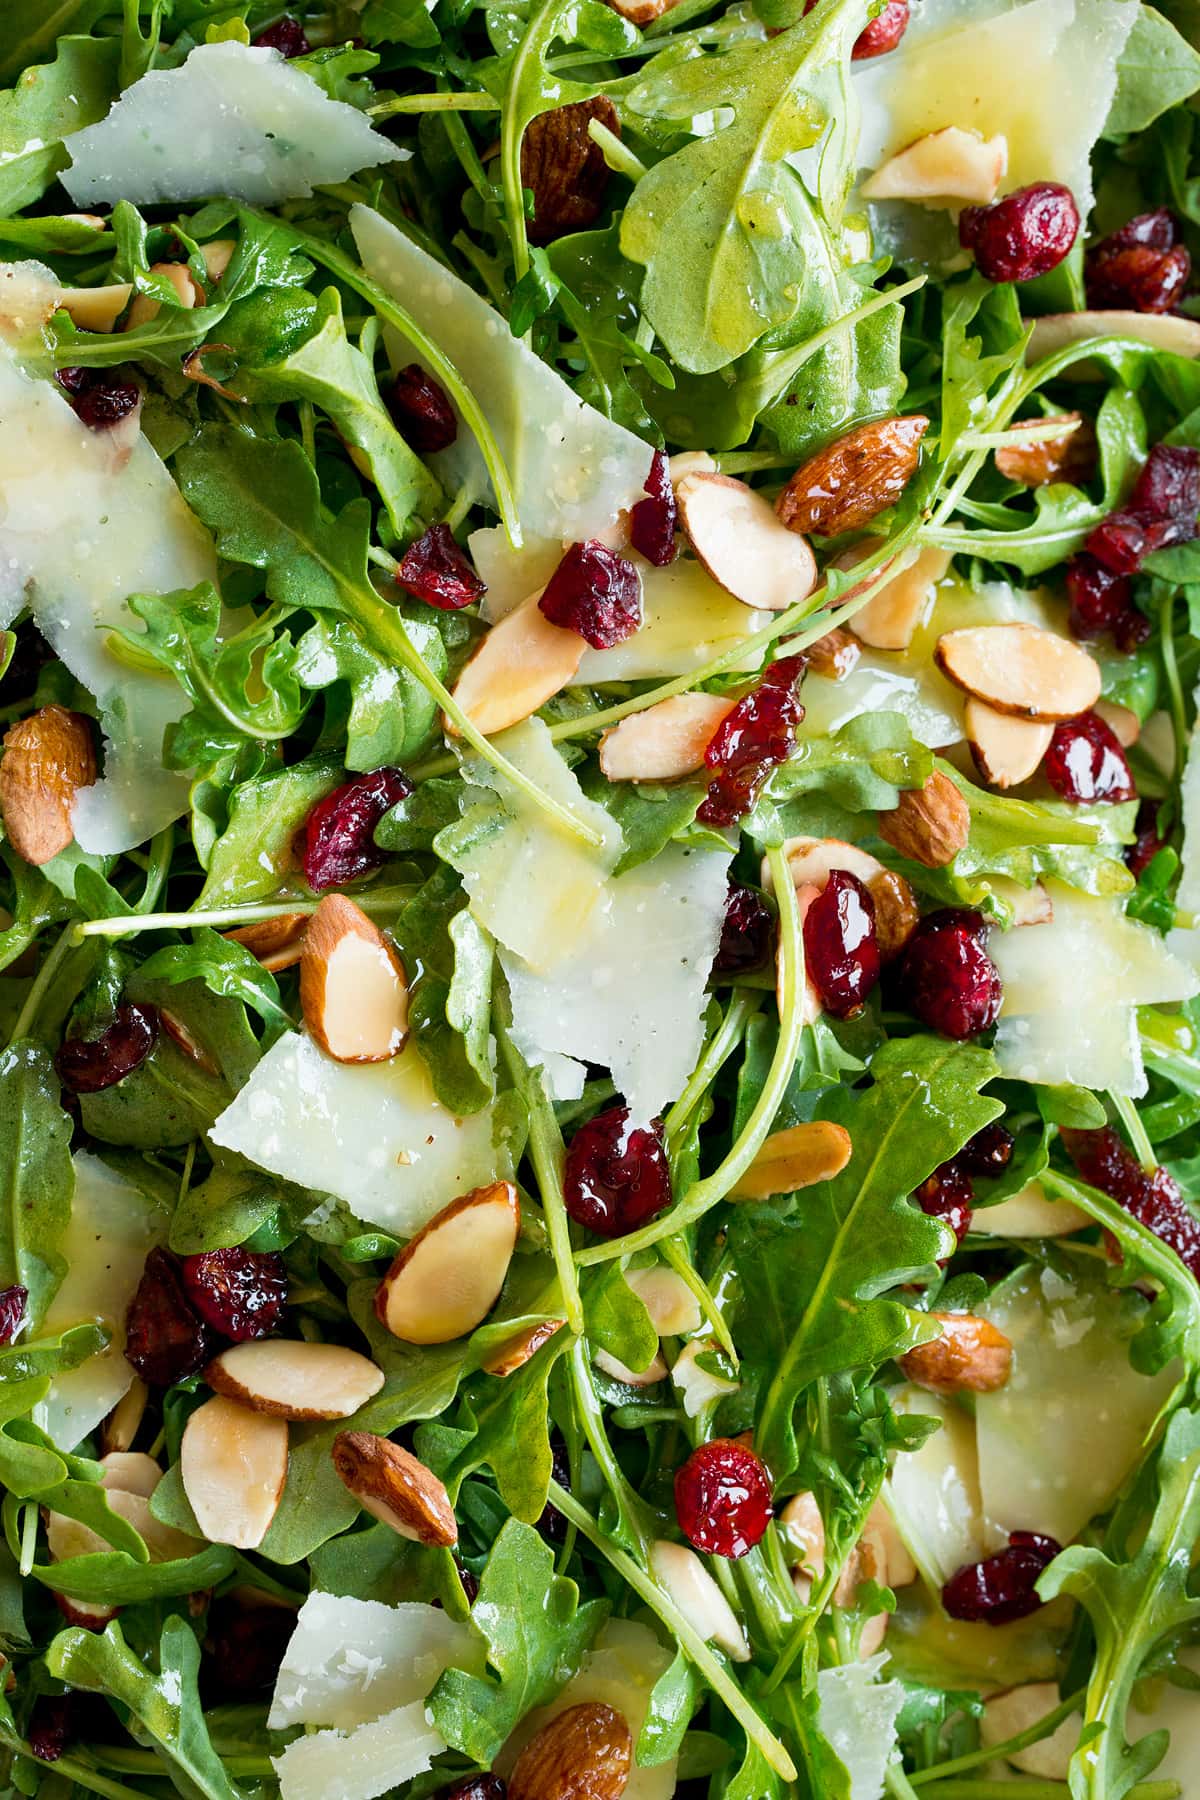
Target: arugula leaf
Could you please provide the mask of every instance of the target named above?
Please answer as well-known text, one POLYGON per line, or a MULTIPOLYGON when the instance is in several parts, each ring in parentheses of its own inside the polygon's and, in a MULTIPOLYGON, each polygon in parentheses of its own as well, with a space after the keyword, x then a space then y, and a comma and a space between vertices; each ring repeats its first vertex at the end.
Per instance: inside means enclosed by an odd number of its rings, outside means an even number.
POLYGON ((100 16, 111 7, 112 0, 8 0, 0 26, 0 80, 15 80, 52 53, 68 32, 86 33, 100 16))
MULTIPOLYGON (((264 1225, 278 1218, 285 1206, 298 1199, 301 1191, 222 1151, 205 1181, 190 1185, 173 1212, 169 1233, 170 1248, 184 1256, 244 1243, 264 1225)), ((309 1197, 305 1195, 304 1211, 310 1210, 309 1197)))
POLYGON ((272 897, 293 869, 292 840, 313 806, 337 785, 343 772, 339 757, 329 754, 311 756, 296 764, 253 777, 237 787, 229 803, 229 824, 211 848, 206 882, 196 906, 203 908, 247 903, 272 897))
POLYGON ((812 831, 812 797, 818 794, 851 813, 889 810, 898 805, 901 791, 922 786, 935 767, 933 753, 913 737, 908 721, 901 714, 882 711, 860 715, 833 732, 799 740, 795 753, 771 778, 767 791, 741 826, 759 843, 778 842, 791 835, 812 831))
POLYGON ((670 1666, 656 1682, 651 1692, 636 1746, 637 1767, 655 1767, 678 1757, 685 1734, 702 1696, 700 1680, 694 1665, 682 1650, 678 1650, 670 1666))
MULTIPOLYGON (((295 674, 305 688, 326 689, 334 682, 345 682, 347 693, 345 767, 353 772, 406 763, 426 750, 435 738, 438 722, 437 703, 407 669, 393 667, 381 659, 344 620, 322 614, 300 640, 296 648, 295 674)), ((409 637, 429 669, 441 680, 448 670, 447 642, 430 608, 413 605, 399 606, 409 637)))
POLYGON ((59 1085, 49 1055, 39 1044, 23 1039, 0 1054, 0 1195, 4 1199, 0 1220, 0 1285, 21 1284, 29 1291, 28 1314, 32 1325, 37 1326, 65 1273, 61 1244, 70 1216, 74 1177, 70 1153, 71 1124, 59 1102, 59 1085))
POLYGON ((226 939, 206 926, 196 930, 191 943, 168 946, 155 953, 140 967, 140 981, 156 980, 176 984, 200 980, 211 994, 237 1001, 257 1012, 269 1029, 264 1049, 284 1030, 292 1029, 292 1020, 280 1002, 278 983, 243 944, 226 939))
POLYGON ((477 1112, 495 1097, 496 1081, 491 1048, 491 997, 494 956, 492 940, 475 919, 456 873, 441 864, 400 915, 394 931, 409 966, 418 970, 410 992, 409 1023, 419 1052, 428 1069, 439 1100, 457 1114, 477 1112))
MULTIPOLYGON (((4 54, 0 74, 21 77, 14 88, 0 95, 0 211, 13 214, 36 201, 71 158, 61 139, 103 118, 116 95, 119 46, 115 41, 51 35, 44 47, 57 47, 53 63, 31 68, 4 54)), ((60 0, 52 12, 69 17, 77 9, 66 0, 60 0)), ((47 13, 37 0, 28 0, 30 26, 35 12, 47 13)), ((26 13, 26 0, 16 0, 18 12, 26 13)), ((5 49, 5 37, 0 35, 0 53, 5 49)), ((0 22, 0 34, 10 27, 0 22)))
POLYGON ((1190 98, 1200 87, 1200 54, 1162 13, 1147 4, 1141 4, 1117 64, 1117 88, 1104 129, 1104 137, 1115 138, 1146 129, 1159 116, 1190 98))

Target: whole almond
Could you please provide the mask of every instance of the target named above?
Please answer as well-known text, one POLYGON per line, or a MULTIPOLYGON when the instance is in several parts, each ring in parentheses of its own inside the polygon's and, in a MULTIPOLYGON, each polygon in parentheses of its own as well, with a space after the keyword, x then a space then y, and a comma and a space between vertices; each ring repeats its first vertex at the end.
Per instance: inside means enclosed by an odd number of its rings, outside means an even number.
POLYGON ((971 1314, 934 1313, 930 1316, 942 1323, 943 1335, 904 1354, 899 1360, 905 1375, 917 1385, 939 1394, 950 1394, 961 1391, 988 1392, 999 1389, 1007 1383, 1011 1371, 1012 1345, 1009 1339, 986 1319, 971 1314))
POLYGON ((1099 447, 1093 426, 1079 412, 1070 412, 1053 419, 1040 419, 1016 422, 1008 428, 1010 432, 1019 432, 1023 425, 1045 426, 1055 422, 1065 428, 1062 437, 1034 439, 1025 444, 1008 445, 996 450, 993 457, 1000 475, 1030 488, 1055 482, 1085 483, 1095 474, 1099 447))
POLYGON ((364 1431, 341 1431, 334 1439, 331 1455, 337 1476, 366 1510, 408 1540, 446 1548, 458 1542, 458 1530, 454 1510, 444 1485, 425 1465, 403 1447, 382 1436, 364 1431))
POLYGON ((866 884, 874 904, 876 938, 881 959, 885 963, 892 961, 905 948, 919 921, 919 910, 912 887, 906 879, 897 872, 886 870, 866 884))
POLYGON ((852 634, 840 627, 836 627, 808 646, 805 652, 810 673, 834 681, 842 680, 856 666, 861 654, 861 646, 852 634))
POLYGON ((625 1791, 632 1766, 633 1741, 625 1718, 609 1705, 589 1701, 569 1708, 544 1725, 523 1749, 508 1781, 508 1800, 619 1800, 625 1791))
POLYGON ((939 868, 949 864, 966 843, 969 835, 970 817, 968 804, 952 780, 940 771, 935 770, 921 788, 902 792, 897 808, 879 813, 878 834, 901 854, 927 868, 939 868))
POLYGON ((0 767, 0 814, 13 849, 28 863, 38 867, 52 859, 73 841, 71 813, 76 794, 96 781, 97 767, 91 724, 85 716, 52 704, 40 709, 11 727, 4 738, 0 767))
POLYGON ((876 421, 859 427, 819 451, 795 472, 777 499, 776 510, 788 529, 832 538, 864 526, 896 502, 918 467, 920 443, 930 423, 926 416, 914 415, 876 421))
POLYGON ((610 173, 600 146, 589 136, 589 123, 594 119, 619 137, 620 121, 612 102, 602 95, 540 113, 528 125, 521 147, 521 181, 533 194, 533 215, 528 224, 529 239, 542 245, 571 232, 583 230, 594 224, 602 211, 610 173))

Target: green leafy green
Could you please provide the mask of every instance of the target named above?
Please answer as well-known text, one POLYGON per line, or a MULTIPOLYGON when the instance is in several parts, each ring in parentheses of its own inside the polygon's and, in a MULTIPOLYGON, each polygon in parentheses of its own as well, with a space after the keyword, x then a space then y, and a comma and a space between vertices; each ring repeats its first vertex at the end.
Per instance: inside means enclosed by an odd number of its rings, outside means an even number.
POLYGON ((66 1270, 60 1248, 70 1215, 74 1176, 70 1153, 71 1125, 59 1102, 59 1089, 50 1058, 41 1046, 25 1039, 0 1053, 0 1192, 4 1203, 0 1218, 0 1283, 27 1288, 29 1318, 35 1323, 41 1319, 66 1270))
POLYGON ((1105 126, 1105 136, 1116 137, 1144 130, 1169 109, 1189 99, 1200 87, 1200 54, 1165 16, 1150 5, 1141 4, 1118 63, 1116 92, 1105 126))
MULTIPOLYGON (((15 87, 0 95, 0 212, 13 213, 37 200, 71 159, 61 140, 104 116, 117 92, 118 46, 114 41, 67 36, 53 29, 43 48, 54 51, 53 63, 27 67, 19 49, 7 55, 7 36, 0 36, 0 75, 19 78, 15 87)), ((99 10, 94 0, 62 0, 47 9, 34 0, 15 0, 19 12, 28 14, 31 27, 37 14, 70 18, 72 14, 99 10)), ((0 33, 7 33, 9 26, 0 22, 0 33)))

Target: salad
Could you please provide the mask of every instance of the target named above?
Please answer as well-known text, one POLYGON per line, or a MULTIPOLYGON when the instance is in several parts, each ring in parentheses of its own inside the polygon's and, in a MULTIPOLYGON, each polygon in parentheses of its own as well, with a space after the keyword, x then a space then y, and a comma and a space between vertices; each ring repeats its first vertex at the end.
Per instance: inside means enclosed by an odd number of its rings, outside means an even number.
POLYGON ((6 0, 0 30, 0 1748, 7 1795, 250 1800, 1194 1800, 1200 1793, 1200 638, 1200 43, 1193 9, 1120 0, 402 0, 6 0))

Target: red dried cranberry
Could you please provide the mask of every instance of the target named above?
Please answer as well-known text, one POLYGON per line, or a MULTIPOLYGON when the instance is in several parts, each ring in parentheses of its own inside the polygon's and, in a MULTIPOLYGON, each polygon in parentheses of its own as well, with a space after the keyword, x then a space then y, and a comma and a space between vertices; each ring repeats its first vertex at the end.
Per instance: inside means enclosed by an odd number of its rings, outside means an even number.
POLYGON ((1178 1182, 1163 1168, 1146 1171, 1111 1127, 1088 1131, 1060 1130, 1061 1140, 1084 1181, 1117 1201, 1121 1207, 1172 1248, 1192 1274, 1200 1281, 1200 1221, 1187 1205, 1178 1182))
POLYGON ((304 878, 314 892, 349 883, 381 867, 386 854, 375 845, 374 831, 387 812, 412 792, 412 784, 398 767, 385 767, 355 776, 316 804, 309 814, 302 831, 304 878))
POLYGON ((677 1471, 674 1480, 675 1509, 680 1527, 691 1544, 703 1552, 735 1559, 744 1556, 761 1540, 772 1517, 772 1488, 766 1469, 760 1458, 749 1447, 730 1439, 715 1439, 700 1445, 677 1471))
POLYGON ((971 1138, 957 1154, 954 1161, 960 1169, 972 1177, 995 1178, 1001 1175, 1011 1162, 1015 1141, 1013 1136, 998 1119, 984 1127, 971 1138))
POLYGON ((449 399, 441 385, 415 363, 402 368, 396 376, 388 400, 389 411, 398 430, 414 450, 423 455, 438 452, 451 446, 457 438, 457 419, 449 399))
POLYGON ((286 15, 275 23, 265 29, 253 39, 254 46, 272 48, 281 53, 284 58, 289 59, 308 54, 311 47, 301 24, 290 16, 286 15))
POLYGON ((1088 712, 1056 726, 1043 762, 1044 771, 1051 785, 1062 798, 1073 804, 1115 803, 1131 800, 1137 792, 1123 748, 1109 726, 1095 712, 1088 712))
POLYGON ((1195 522, 1200 512, 1200 451, 1191 447, 1158 444, 1150 450, 1127 503, 1129 511, 1149 519, 1182 518, 1195 522))
POLYGON ((1043 1604, 1036 1593, 1036 1582, 1049 1564, 1061 1553, 1061 1547, 1052 1537, 1020 1530, 1010 1534, 1008 1548, 958 1570, 942 1588, 942 1605, 950 1618, 998 1626, 1028 1616, 1043 1604))
POLYGON ((673 561, 677 553, 676 537, 677 509, 667 458, 663 452, 655 451, 650 472, 644 485, 647 498, 634 503, 630 513, 630 536, 633 547, 654 566, 666 566, 673 561))
POLYGON ((572 543, 547 583, 538 604, 543 615, 554 624, 577 632, 593 649, 608 649, 630 637, 642 624, 641 581, 634 565, 597 540, 572 543))
POLYGON ((564 1172, 564 1195, 567 1213, 576 1222, 607 1238, 621 1235, 647 1222, 669 1205, 672 1197, 661 1122, 655 1121, 648 1127, 630 1129, 628 1108, 619 1104, 607 1108, 577 1130, 567 1149, 564 1172))
POLYGON ((96 370, 73 367, 58 370, 58 381, 68 395, 73 409, 82 422, 92 430, 104 430, 116 425, 135 410, 141 398, 141 390, 134 380, 122 376, 119 370, 96 370))
POLYGON ((1159 836, 1157 821, 1161 802, 1153 799, 1145 799, 1140 802, 1135 824, 1135 841, 1125 850, 1124 861, 1136 878, 1140 878, 1164 844, 1164 840, 1159 836))
POLYGON ((24 1286, 17 1284, 0 1291, 0 1344, 6 1345, 12 1343, 21 1328, 24 1321, 28 1297, 28 1291, 24 1286))
POLYGON ((202 1668, 206 1700, 248 1701, 270 1690, 277 1680, 279 1668, 296 1624, 295 1614, 285 1607, 243 1607, 226 1598, 216 1601, 209 1613, 205 1660, 202 1668))
POLYGON ((920 1184, 913 1197, 925 1213, 942 1221, 954 1232, 957 1243, 961 1244, 971 1225, 974 1195, 971 1179, 955 1158, 944 1163, 920 1184))
POLYGON ((482 1774, 468 1777, 451 1785, 437 1789, 430 1800, 506 1800, 508 1789, 502 1778, 493 1774, 482 1774))
POLYGON ((855 41, 852 51, 852 60, 866 60, 893 50, 901 40, 909 24, 910 12, 908 0, 888 0, 882 10, 866 27, 855 41))
POLYGON ((464 1596, 469 1607, 473 1605, 478 1596, 479 1588, 479 1581, 472 1571, 455 1557, 455 1567, 464 1596))
MULTIPOLYGON (((547 1541, 558 1544, 565 1542, 568 1531, 568 1523, 564 1514, 548 1501, 536 1523, 536 1529, 547 1541)), ((556 1484, 567 1492, 571 1491, 570 1466, 567 1448, 561 1437, 554 1435, 551 1440, 552 1454, 552 1478, 556 1484)))
POLYGON ((1190 256, 1185 247, 1179 246, 1164 252, 1141 247, 1119 250, 1095 262, 1089 257, 1085 278, 1088 307, 1095 310, 1119 309, 1148 314, 1167 313, 1175 307, 1187 286, 1191 271, 1190 256))
POLYGON ((1130 218, 1126 224, 1099 242, 1089 253, 1089 257, 1098 257, 1121 250, 1140 246, 1160 250, 1172 249, 1178 238, 1178 226, 1174 215, 1165 207, 1130 218))
POLYGON ((157 1009, 147 1004, 126 1003, 118 1007, 112 1021, 102 1034, 93 1039, 71 1038, 60 1047, 54 1064, 64 1085, 76 1093, 96 1093, 115 1085, 139 1067, 153 1050, 158 1035, 159 1017, 157 1009))
POLYGON ((1136 572, 1146 557, 1158 551, 1191 541, 1196 535, 1196 518, 1182 515, 1166 518, 1147 518, 1123 509, 1111 514, 1093 529, 1086 542, 1086 550, 1114 573, 1126 575, 1136 572))
POLYGON ((276 1252, 257 1253, 233 1246, 183 1258, 182 1276, 190 1301, 203 1319, 223 1335, 237 1342, 266 1336, 278 1328, 287 1298, 287 1279, 283 1258, 276 1252))
POLYGON ((149 1386, 166 1388, 199 1371, 213 1354, 213 1341, 208 1329, 190 1301, 174 1258, 158 1247, 148 1254, 141 1279, 126 1314, 125 1357, 149 1386))
POLYGON ((76 1696, 72 1692, 57 1696, 43 1694, 37 1698, 31 1711, 26 1736, 32 1756, 43 1762, 55 1762, 63 1755, 68 1746, 78 1735, 76 1696))
POLYGON ((987 206, 965 207, 958 220, 961 245, 973 252, 978 270, 991 282, 1024 282, 1045 274, 1058 265, 1072 249, 1080 225, 1079 215, 1071 190, 1056 182, 1041 182, 1022 188, 987 206))
POLYGON ((805 914, 803 925, 806 972, 817 991, 824 1011, 842 1020, 860 1012, 867 996, 879 980, 881 962, 875 928, 875 906, 869 891, 858 877, 846 870, 833 870, 805 914))
POLYGON ((729 889, 719 946, 713 965, 713 974, 740 974, 765 966, 771 958, 774 936, 774 916, 763 895, 756 889, 731 882, 729 889))
POLYGON ((705 765, 716 772, 697 816, 704 823, 720 826, 733 825, 751 808, 773 770, 791 754, 804 710, 795 689, 807 665, 804 656, 794 656, 776 661, 753 690, 745 696, 727 713, 705 750, 705 765))
POLYGON ((479 600, 486 591, 486 585, 467 559, 457 542, 449 525, 443 522, 433 526, 406 550, 396 575, 396 582, 414 597, 441 610, 457 610, 479 600))
POLYGON ((986 925, 978 911, 950 907, 922 917, 905 950, 900 967, 900 982, 913 1011, 924 1024, 959 1042, 974 1037, 996 1022, 1003 997, 999 975, 986 950, 986 925))
POLYGON ((1067 563, 1066 584, 1070 607, 1069 623, 1073 633, 1078 639, 1090 640, 1116 628, 1119 622, 1132 606, 1132 585, 1128 577, 1116 575, 1091 555, 1082 552, 1067 563))

